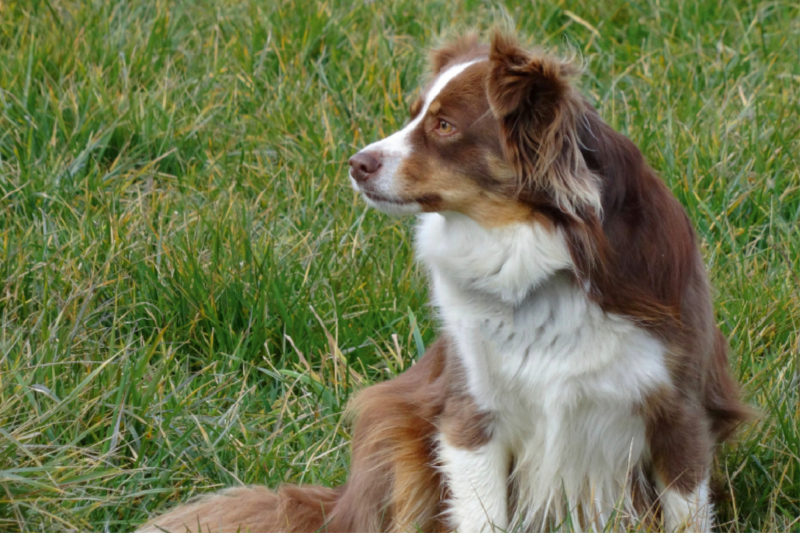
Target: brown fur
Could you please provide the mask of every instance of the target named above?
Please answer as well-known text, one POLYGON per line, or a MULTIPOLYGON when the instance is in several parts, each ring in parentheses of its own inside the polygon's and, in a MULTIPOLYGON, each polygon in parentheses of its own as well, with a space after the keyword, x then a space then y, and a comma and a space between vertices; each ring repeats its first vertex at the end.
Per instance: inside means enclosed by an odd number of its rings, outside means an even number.
POLYGON ((306 532, 321 530, 327 516, 341 493, 341 489, 330 489, 319 487, 305 487, 287 486, 275 492, 263 487, 248 487, 232 488, 182 506, 167 514, 152 521, 139 532, 144 533, 155 533, 165 531, 171 533, 205 533, 209 531, 213 533, 274 533, 279 531, 306 532))
POLYGON ((590 233, 592 252, 580 253, 587 245, 582 242, 574 247, 573 257, 580 266, 581 259, 596 254, 601 260, 582 262, 581 275, 592 284, 592 295, 605 310, 632 317, 650 329, 672 347, 667 363, 678 387, 670 398, 658 398, 659 411, 648 419, 648 441, 655 467, 665 484, 690 492, 706 474, 716 443, 728 437, 736 426, 749 417, 750 411, 740 403, 738 387, 729 374, 726 341, 715 324, 706 274, 691 225, 682 207, 663 183, 647 165, 635 145, 602 122, 594 110, 586 104, 585 130, 580 137, 587 165, 600 177, 603 191, 603 217, 602 226, 593 216, 576 231, 574 221, 567 221, 571 234, 590 233))
POLYGON ((542 53, 531 53, 524 50, 512 39, 496 32, 492 39, 490 58, 491 67, 486 88, 489 103, 501 126, 506 158, 517 174, 520 189, 548 194, 556 207, 567 213, 572 213, 577 209, 600 208, 597 204, 591 202, 595 188, 594 179, 581 156, 577 125, 581 117, 582 99, 570 84, 570 78, 577 74, 577 69, 569 64, 542 53))
POLYGON ((488 51, 488 47, 479 41, 478 33, 471 32, 460 36, 438 48, 434 49, 428 57, 429 69, 432 74, 438 74, 446 67, 452 65, 455 61, 462 62, 466 62, 487 55, 488 51))
MULTIPOLYGON (((654 479, 688 493, 706 476, 716 444, 727 438, 750 412, 739 400, 738 386, 728 372, 727 342, 715 324, 707 278, 692 227, 682 207, 645 161, 635 144, 609 127, 570 84, 578 69, 546 54, 526 51, 512 39, 497 33, 488 49, 471 34, 432 53, 429 64, 434 76, 450 65, 486 56, 459 74, 459 82, 442 91, 413 135, 414 153, 398 171, 405 193, 429 211, 459 210, 487 227, 535 220, 562 229, 570 245, 576 282, 589 287, 589 297, 608 312, 626 316, 659 337, 669 349, 667 364, 674 386, 654 392, 639 409, 646 424, 653 471, 633 472, 642 482, 636 505, 645 510, 655 505, 654 479), (436 121, 444 117, 458 128, 458 135, 443 137, 431 133, 436 121)), ((240 526, 255 533, 329 531, 445 531, 446 484, 436 467, 435 440, 443 434, 449 443, 469 450, 490 440, 491 414, 480 412, 466 390, 463 373, 446 337, 441 337, 418 363, 394 380, 368 388, 356 397, 351 409, 354 419, 351 471, 347 484, 337 489, 289 486, 274 492, 261 488, 232 489, 184 506, 151 522, 174 532, 196 527, 229 533, 240 526)), ((421 99, 411 107, 412 116, 422 111, 421 99)))

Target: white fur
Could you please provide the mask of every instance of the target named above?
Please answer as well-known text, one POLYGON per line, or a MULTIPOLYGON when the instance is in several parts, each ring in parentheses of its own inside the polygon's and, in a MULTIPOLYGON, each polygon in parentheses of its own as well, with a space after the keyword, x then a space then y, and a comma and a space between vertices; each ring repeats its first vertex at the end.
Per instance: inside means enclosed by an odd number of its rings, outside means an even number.
MULTIPOLYGON (((448 213, 422 215, 417 238, 418 255, 431 271, 434 299, 467 373, 469 391, 479 406, 494 415, 492 443, 514 458, 513 478, 517 491, 519 517, 512 517, 511 526, 544 530, 569 518, 575 531, 603 529, 615 508, 621 516, 634 516, 629 478, 646 456, 644 422, 634 411, 650 390, 669 384, 662 343, 627 319, 606 313, 590 300, 568 271, 573 266, 562 234, 537 224, 517 224, 498 229, 485 229, 465 216, 448 213)), ((453 527, 469 532, 481 529, 461 519, 475 520, 474 513, 461 502, 492 501, 497 495, 465 493, 471 479, 486 479, 477 489, 507 485, 507 472, 481 467, 483 450, 477 452, 444 450, 440 456, 453 496, 453 527)))
POLYGON ((415 119, 402 129, 386 138, 371 144, 362 150, 362 152, 380 153, 382 165, 377 174, 369 179, 366 189, 353 179, 351 173, 351 183, 354 189, 362 193, 368 205, 392 215, 403 215, 414 214, 422 212, 422 207, 419 203, 405 200, 396 180, 396 174, 402 162, 413 151, 408 137, 417 128, 424 118, 430 105, 445 87, 457 76, 476 61, 472 61, 453 66, 439 75, 426 95, 423 107, 415 119))
POLYGON ((713 522, 713 508, 709 498, 708 479, 705 479, 691 494, 685 495, 674 489, 668 487, 662 490, 660 498, 663 510, 665 530, 670 533, 681 531, 688 533, 710 533, 713 522))
POLYGON ((453 497, 448 512, 451 523, 458 525, 458 533, 491 533, 495 531, 505 531, 508 525, 507 508, 507 475, 509 467, 509 454, 499 441, 491 441, 480 449, 469 451, 448 444, 446 439, 443 435, 439 442, 438 453, 442 464, 441 469, 449 483, 449 487, 453 497))
POLYGON ((422 212, 422 206, 418 203, 413 201, 409 202, 403 201, 399 196, 393 199, 384 192, 383 195, 385 199, 381 200, 367 196, 360 188, 358 184, 351 174, 350 178, 351 184, 354 189, 361 192, 366 203, 371 207, 390 215, 395 216, 413 215, 422 212))

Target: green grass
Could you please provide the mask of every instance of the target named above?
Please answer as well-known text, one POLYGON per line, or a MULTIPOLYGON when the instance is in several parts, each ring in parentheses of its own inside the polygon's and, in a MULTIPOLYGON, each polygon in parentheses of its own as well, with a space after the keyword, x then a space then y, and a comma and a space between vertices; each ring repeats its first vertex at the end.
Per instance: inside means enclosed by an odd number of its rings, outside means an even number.
POLYGON ((588 70, 580 85, 609 123, 633 138, 686 207, 699 233, 713 283, 719 323, 731 341, 735 371, 763 415, 719 455, 721 531, 800 531, 800 164, 800 9, 796 2, 653 0, 509 3, 395 0, 377 2, 238 0, 0 0, 0 531, 128 531, 154 513, 192 495, 239 482, 275 485, 283 481, 340 484, 347 476, 347 431, 339 416, 352 391, 400 372, 436 334, 422 269, 413 263, 409 220, 393 220, 365 208, 346 180, 346 159, 354 150, 402 125, 424 69, 425 50, 459 28, 486 28, 510 17, 529 41, 581 57, 588 70))

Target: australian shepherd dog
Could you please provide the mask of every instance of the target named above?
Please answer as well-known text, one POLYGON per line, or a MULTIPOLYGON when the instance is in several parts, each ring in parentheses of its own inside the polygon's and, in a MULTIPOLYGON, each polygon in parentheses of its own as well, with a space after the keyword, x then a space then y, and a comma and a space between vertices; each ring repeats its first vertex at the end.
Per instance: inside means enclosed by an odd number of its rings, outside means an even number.
POLYGON ((398 132, 361 150, 350 159, 350 181, 369 205, 388 214, 417 216, 416 253, 430 275, 432 297, 442 323, 440 336, 418 363, 396 379, 367 388, 353 402, 354 421, 350 478, 339 488, 285 486, 274 492, 260 487, 233 488, 188 504, 152 521, 142 532, 197 530, 230 533, 382 532, 605 531, 710 532, 715 519, 708 485, 715 449, 749 413, 729 372, 726 341, 716 326, 707 277, 692 226, 684 210, 630 140, 610 128, 572 84, 579 71, 574 65, 542 52, 527 50, 506 34, 495 31, 488 46, 467 35, 431 53, 429 81, 411 107, 410 122, 398 132))

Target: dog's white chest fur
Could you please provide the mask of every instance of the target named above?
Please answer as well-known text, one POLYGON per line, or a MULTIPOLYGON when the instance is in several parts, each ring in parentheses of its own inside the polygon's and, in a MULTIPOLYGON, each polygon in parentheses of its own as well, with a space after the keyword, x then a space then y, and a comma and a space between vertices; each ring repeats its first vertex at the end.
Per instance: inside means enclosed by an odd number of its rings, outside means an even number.
MULTIPOLYGON (((417 251, 432 273, 434 298, 466 372, 470 393, 479 407, 493 414, 492 438, 486 451, 488 470, 508 460, 513 469, 517 517, 505 517, 509 524, 521 519, 523 528, 543 526, 548 522, 571 518, 574 527, 602 528, 615 508, 632 513, 629 475, 646 455, 644 425, 636 410, 650 391, 669 383, 662 343, 626 319, 603 312, 572 279, 570 256, 561 234, 533 223, 486 231, 465 216, 424 214, 418 232, 417 251)), ((484 464, 442 442, 443 469, 484 468, 484 464)), ((508 507, 501 502, 479 502, 488 513, 492 507, 508 507)))

